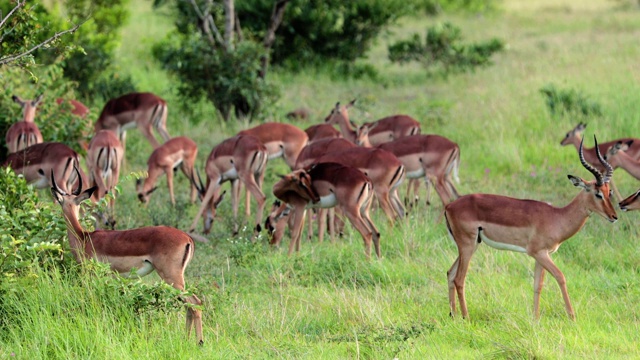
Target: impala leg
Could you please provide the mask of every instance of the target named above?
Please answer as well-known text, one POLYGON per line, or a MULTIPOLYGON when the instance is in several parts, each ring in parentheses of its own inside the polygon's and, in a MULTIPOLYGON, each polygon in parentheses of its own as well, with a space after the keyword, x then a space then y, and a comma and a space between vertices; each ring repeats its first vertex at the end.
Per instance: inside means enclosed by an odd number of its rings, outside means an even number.
POLYGON ((336 226, 335 222, 336 218, 335 213, 335 208, 331 208, 329 209, 328 210, 328 219, 330 238, 331 243, 335 243, 336 226))
POLYGON ((371 255, 371 249, 372 239, 373 235, 371 231, 367 226, 362 218, 358 207, 354 206, 344 207, 344 211, 347 217, 351 223, 361 235, 363 239, 365 247, 365 254, 368 261, 371 255))
MULTIPOLYGON (((190 337, 191 329, 195 326, 197 340, 199 345, 203 345, 202 318, 202 313, 200 309, 187 308, 186 319, 186 323, 187 337, 190 337)), ((185 288, 184 275, 183 277, 184 268, 181 268, 179 273, 172 274, 164 272, 162 268, 155 268, 159 276, 167 283, 179 290, 184 290, 185 288)), ((202 302, 196 295, 192 295, 183 299, 184 302, 195 305, 201 306, 202 302)))
POLYGON ((234 234, 237 234, 239 229, 237 218, 238 216, 239 200, 241 189, 241 183, 239 179, 231 180, 231 185, 232 189, 231 193, 232 195, 231 199, 232 205, 232 210, 234 222, 234 234))
POLYGON ((293 210, 294 219, 293 226, 291 230, 291 242, 290 242, 288 255, 291 255, 297 246, 299 251, 299 245, 298 245, 301 234, 304 218, 305 209, 299 206, 295 206, 293 210))
MULTIPOLYGON (((187 178, 191 179, 192 174, 194 174, 194 170, 193 163, 186 164, 188 163, 185 162, 187 161, 183 162, 181 167, 182 171, 187 178)), ((190 202, 193 203, 195 202, 197 194, 197 190, 193 182, 189 180, 190 186, 190 202)))
POLYGON ((431 181, 433 184, 436 190, 436 192, 439 196, 442 202, 445 206, 451 202, 451 196, 448 190, 443 177, 441 176, 438 177, 432 176, 427 180, 426 179, 427 182, 431 181))
MULTIPOLYGON (((256 221, 256 230, 260 231, 266 198, 260 187, 257 183, 253 175, 252 174, 246 177, 242 175, 240 178, 245 186, 247 190, 247 210, 251 207, 249 203, 250 199, 249 194, 252 194, 255 199, 257 204, 256 221)), ((250 211, 247 211, 248 216, 250 215, 250 211)))
MULTIPOLYGON (((429 181, 425 181, 426 189, 426 205, 429 206, 431 205, 431 184, 429 181)), ((419 198, 418 196, 419 188, 419 182, 416 178, 414 186, 415 200, 416 204, 417 203, 419 198)))
POLYGON ((573 320, 575 320, 575 314, 571 305, 566 285, 566 281, 565 277, 561 271, 554 263, 551 259, 548 252, 544 251, 539 253, 538 253, 533 256, 540 265, 552 275, 556 280, 559 286, 564 300, 567 313, 569 317, 573 320))
POLYGON ((453 317, 456 312, 456 291, 457 291, 454 280, 456 276, 458 269, 460 257, 457 257, 453 264, 447 272, 449 294, 450 316, 453 317))
POLYGON ((204 212, 209 205, 212 199, 214 199, 214 195, 218 192, 216 188, 219 188, 219 183, 211 181, 204 196, 200 207, 197 214, 189 228, 189 232, 193 232, 195 230, 198 220, 203 216, 204 212))
POLYGON ((544 281, 545 271, 541 264, 537 260, 535 264, 534 277, 534 304, 533 311, 534 317, 537 321, 540 315, 539 312, 539 303, 544 281))
POLYGON ((167 168, 169 169, 165 169, 165 171, 167 179, 167 184, 170 196, 171 203, 175 208, 175 200, 173 188, 173 178, 174 174, 171 168, 167 168))
POLYGON ((401 219, 405 217, 405 209, 402 203, 399 198, 397 188, 392 188, 390 194, 390 200, 394 210, 396 212, 397 216, 397 217, 401 219))
POLYGON ((374 187, 376 198, 388 219, 391 225, 393 225, 395 220, 395 213, 391 204, 389 193, 389 189, 385 187, 381 186, 374 187))
POLYGON ((327 224, 327 217, 328 209, 323 208, 319 208, 321 209, 318 209, 317 217, 318 227, 318 238, 320 243, 322 243, 323 242, 324 234, 326 230, 327 224))
POLYGON ((155 137, 152 132, 152 124, 148 123, 149 124, 143 124, 142 122, 138 122, 138 128, 142 133, 149 141, 152 145, 154 149, 158 148, 160 145, 156 138, 155 137))
POLYGON ((370 217, 369 210, 371 205, 370 201, 362 205, 361 210, 361 215, 367 226, 372 233, 372 238, 377 257, 381 259, 380 240, 380 235, 379 231, 373 223, 370 217))
POLYGON ((454 276, 452 276, 454 285, 457 292, 461 311, 463 318, 468 318, 468 313, 465 296, 465 280, 471 258, 477 247, 477 243, 473 237, 464 242, 464 240, 458 243, 459 256, 456 261, 458 265, 454 276))

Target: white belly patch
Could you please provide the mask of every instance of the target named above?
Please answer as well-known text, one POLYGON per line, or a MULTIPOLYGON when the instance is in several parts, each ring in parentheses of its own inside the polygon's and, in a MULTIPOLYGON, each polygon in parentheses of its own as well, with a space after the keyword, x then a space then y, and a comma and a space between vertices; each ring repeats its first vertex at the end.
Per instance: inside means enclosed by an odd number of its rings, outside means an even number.
POLYGON ((238 174, 237 170, 234 165, 231 169, 222 174, 222 178, 225 180, 230 179, 236 179, 238 178, 238 174))
POLYGON ((418 169, 420 170, 408 171, 406 173, 406 178, 411 179, 423 178, 425 175, 425 173, 423 168, 418 169))
POLYGON ((488 238, 484 235, 482 231, 480 231, 480 237, 482 242, 493 248, 500 250, 514 251, 517 252, 526 253, 526 249, 520 246, 516 245, 510 244, 494 241, 488 238))
POLYGON ((144 261, 142 266, 135 271, 132 271, 128 273, 121 273, 121 276, 129 278, 133 272, 134 276, 141 277, 143 277, 149 274, 154 271, 154 267, 153 266, 150 262, 146 261, 144 261))
POLYGON ((180 159, 174 163, 172 167, 173 168, 175 169, 177 167, 183 162, 183 159, 180 159))
POLYGON ((331 193, 330 195, 325 196, 321 196, 319 202, 314 204, 313 203, 309 203, 309 207, 318 208, 329 208, 333 207, 337 205, 337 199, 335 195, 336 194, 331 193))

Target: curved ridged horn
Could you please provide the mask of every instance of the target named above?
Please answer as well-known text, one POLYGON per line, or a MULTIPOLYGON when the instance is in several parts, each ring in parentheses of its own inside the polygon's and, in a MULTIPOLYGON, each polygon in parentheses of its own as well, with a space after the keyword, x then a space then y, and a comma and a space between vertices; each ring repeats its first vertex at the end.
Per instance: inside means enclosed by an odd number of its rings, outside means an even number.
POLYGON ((77 166, 74 165, 74 170, 76 171, 78 179, 78 186, 76 190, 71 193, 76 196, 77 196, 81 194, 82 190, 82 184, 83 180, 81 176, 80 172, 77 166))
POLYGON ((604 176, 603 183, 605 183, 609 182, 613 173, 613 169, 611 165, 604 159, 599 149, 597 141, 595 134, 594 133, 594 138, 595 144, 596 154, 599 160, 606 169, 606 173, 604 176))
MULTIPOLYGON (((601 186, 604 184, 602 174, 595 168, 586 162, 584 158, 583 151, 583 147, 584 137, 581 141, 579 149, 579 156, 581 164, 590 172, 595 176, 597 186, 601 186)), ((596 145, 596 150, 597 148, 597 143, 596 145)))
POLYGON ((53 169, 51 171, 51 178, 52 190, 56 192, 61 195, 65 195, 59 188, 56 182, 55 181, 53 169))

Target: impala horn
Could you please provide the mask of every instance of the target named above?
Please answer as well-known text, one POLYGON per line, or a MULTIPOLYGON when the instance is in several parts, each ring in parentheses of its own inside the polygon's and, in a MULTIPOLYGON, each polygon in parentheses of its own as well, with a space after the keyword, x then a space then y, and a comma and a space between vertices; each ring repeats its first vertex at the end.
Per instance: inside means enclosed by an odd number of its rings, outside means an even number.
MULTIPOLYGON (((584 158, 583 151, 583 147, 584 137, 581 141, 579 149, 579 156, 581 164, 590 172, 595 176, 597 186, 602 186, 604 182, 603 181, 602 174, 595 168, 589 164, 588 164, 584 158)), ((596 149, 597 147, 597 142, 596 144, 596 149)))
POLYGON ((80 172, 77 166, 74 165, 74 170, 76 171, 78 179, 78 186, 76 190, 72 192, 73 195, 78 196, 81 194, 82 190, 82 184, 83 180, 80 172))
POLYGON ((59 188, 55 180, 54 175, 53 168, 51 171, 51 178, 52 190, 61 195, 65 195, 59 188))
POLYGON ((594 134, 595 147, 597 156, 599 160, 606 169, 606 173, 603 180, 602 179, 603 183, 607 183, 610 181, 613 174, 613 168, 603 157, 599 149, 596 137, 594 134))

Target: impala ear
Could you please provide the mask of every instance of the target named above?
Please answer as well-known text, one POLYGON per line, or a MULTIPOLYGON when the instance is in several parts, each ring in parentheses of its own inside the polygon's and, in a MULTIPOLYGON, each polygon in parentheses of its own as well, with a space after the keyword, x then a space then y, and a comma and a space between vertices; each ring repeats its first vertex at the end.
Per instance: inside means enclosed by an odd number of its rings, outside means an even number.
POLYGON ((43 93, 39 95, 36 99, 32 101, 32 106, 36 106, 41 102, 44 95, 44 93, 43 93))
POLYGON ((98 188, 97 186, 94 186, 84 191, 75 198, 74 202, 77 206, 85 200, 89 199, 98 188))
POLYGON ((19 97, 20 96, 14 95, 13 94, 12 99, 13 101, 21 105, 22 106, 24 106, 25 103, 26 102, 19 97))
POLYGON ((353 106, 355 104, 356 100, 357 99, 354 99, 352 100, 348 103, 346 107, 348 108, 349 107, 353 106))
POLYGON ((586 184, 584 180, 578 177, 572 175, 568 175, 568 177, 574 186, 583 188, 587 190, 589 189, 588 185, 586 184))

